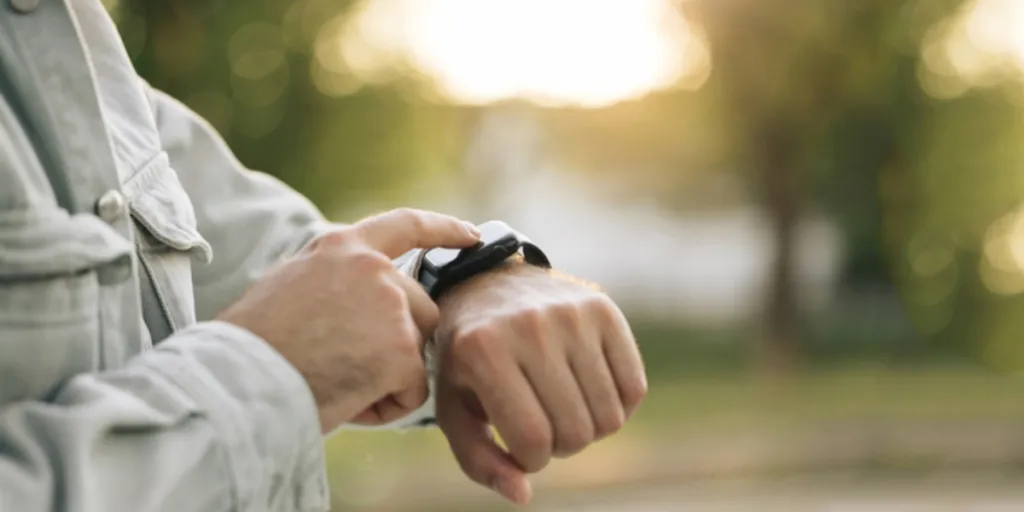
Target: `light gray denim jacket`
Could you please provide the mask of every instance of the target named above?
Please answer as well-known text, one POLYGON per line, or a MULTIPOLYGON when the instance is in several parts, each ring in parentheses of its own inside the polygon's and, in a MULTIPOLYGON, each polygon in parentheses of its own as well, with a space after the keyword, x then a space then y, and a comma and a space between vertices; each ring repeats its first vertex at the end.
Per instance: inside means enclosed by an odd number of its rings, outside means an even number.
MULTIPOLYGON (((0 0, 0 461, 0 512, 78 511, 83 512, 326 510, 329 505, 317 412, 308 388, 295 370, 262 340, 239 328, 210 320, 276 261, 291 254, 329 225, 308 201, 273 178, 244 169, 211 127, 181 104, 147 86, 134 72, 114 27, 99 0, 0 0)), ((411 425, 433 414, 431 400, 419 412, 389 427, 411 425)))

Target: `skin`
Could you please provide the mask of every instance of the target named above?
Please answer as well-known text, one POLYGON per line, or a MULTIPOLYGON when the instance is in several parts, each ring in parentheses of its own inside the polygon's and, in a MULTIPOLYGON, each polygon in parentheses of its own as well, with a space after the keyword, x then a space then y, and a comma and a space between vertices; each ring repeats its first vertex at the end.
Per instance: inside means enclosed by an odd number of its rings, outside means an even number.
POLYGON ((522 263, 510 263, 500 270, 478 276, 454 289, 440 301, 441 321, 435 336, 440 363, 437 396, 438 421, 462 469, 471 480, 491 488, 513 503, 528 504, 533 494, 525 475, 543 470, 552 457, 569 457, 592 443, 618 431, 640 405, 648 390, 640 354, 626 319, 607 295, 580 281, 522 263), (508 452, 501 449, 492 436, 492 424, 508 446, 508 452))
POLYGON ((219 317, 257 334, 279 351, 303 375, 317 402, 322 430, 328 433, 344 423, 383 424, 404 416, 421 406, 427 396, 427 378, 422 357, 423 342, 432 339, 440 364, 437 379, 437 419, 459 464, 470 479, 494 490, 514 504, 527 504, 533 495, 526 475, 542 470, 553 457, 567 457, 618 431, 639 406, 648 390, 640 353, 624 316, 607 295, 578 280, 516 261, 453 287, 435 304, 413 280, 394 269, 390 260, 414 248, 462 248, 474 244, 480 236, 471 225, 451 217, 407 208, 372 217, 319 237, 296 256, 268 273, 219 317), (506 452, 494 441, 491 426, 499 432, 509 448, 506 452))
POLYGON ((467 247, 478 241, 479 235, 472 226, 451 217, 414 210, 396 210, 326 233, 256 282, 236 303, 219 315, 219 319, 245 328, 264 339, 297 369, 309 386, 317 404, 322 430, 326 433, 349 421, 371 424, 390 422, 407 414, 424 403, 428 391, 421 352, 423 341, 434 331, 440 315, 435 304, 416 282, 396 270, 390 260, 416 247, 467 247))

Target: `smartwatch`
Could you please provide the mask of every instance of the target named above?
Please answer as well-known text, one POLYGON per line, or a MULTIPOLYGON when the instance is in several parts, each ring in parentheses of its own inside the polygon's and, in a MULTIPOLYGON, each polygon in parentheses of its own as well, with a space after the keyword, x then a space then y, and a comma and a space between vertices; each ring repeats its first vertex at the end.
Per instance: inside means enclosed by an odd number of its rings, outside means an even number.
POLYGON ((456 284, 465 281, 478 274, 497 267, 514 255, 521 255, 526 263, 545 268, 551 268, 550 262, 546 255, 526 237, 501 221, 489 221, 477 227, 481 234, 480 241, 472 247, 461 249, 434 248, 425 252, 421 261, 417 279, 433 300, 437 300, 442 293, 456 284))

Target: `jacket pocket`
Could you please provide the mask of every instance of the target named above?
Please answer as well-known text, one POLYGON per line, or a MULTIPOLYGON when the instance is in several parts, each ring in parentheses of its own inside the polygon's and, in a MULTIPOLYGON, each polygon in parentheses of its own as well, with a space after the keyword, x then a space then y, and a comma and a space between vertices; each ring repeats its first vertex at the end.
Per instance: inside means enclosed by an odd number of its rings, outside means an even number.
MULTIPOLYGON (((174 332, 196 322, 191 266, 195 262, 206 264, 212 259, 212 249, 198 231, 193 205, 170 165, 166 153, 160 153, 125 183, 124 188, 132 216, 138 229, 137 244, 142 265, 152 284, 160 311, 167 324, 165 329, 154 329, 155 325, 149 325, 155 343, 174 332)), ((156 312, 146 311, 147 324, 156 323, 150 320, 156 312)))
POLYGON ((99 328, 99 287, 102 280, 118 274, 130 276, 132 247, 129 242, 106 224, 91 215, 71 215, 55 209, 51 211, 12 211, 0 213, 0 404, 21 400, 43 398, 66 379, 76 374, 99 370, 102 341, 99 328))

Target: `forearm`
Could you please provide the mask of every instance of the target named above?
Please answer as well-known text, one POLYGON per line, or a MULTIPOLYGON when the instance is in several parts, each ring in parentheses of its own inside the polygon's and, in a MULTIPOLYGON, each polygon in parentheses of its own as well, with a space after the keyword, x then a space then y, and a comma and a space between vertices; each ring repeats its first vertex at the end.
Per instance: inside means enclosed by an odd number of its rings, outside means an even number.
POLYGON ((121 370, 76 376, 60 388, 49 402, 20 402, 5 407, 0 415, 0 510, 37 511, 63 510, 89 512, 124 510, 174 510, 182 512, 216 510, 326 510, 328 506, 317 410, 302 378, 274 350, 253 335, 227 324, 211 323, 194 326, 173 336, 154 350, 138 356, 121 370))

